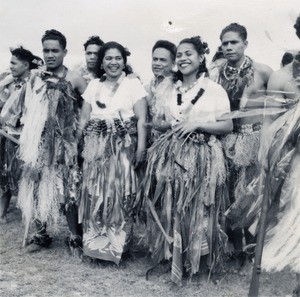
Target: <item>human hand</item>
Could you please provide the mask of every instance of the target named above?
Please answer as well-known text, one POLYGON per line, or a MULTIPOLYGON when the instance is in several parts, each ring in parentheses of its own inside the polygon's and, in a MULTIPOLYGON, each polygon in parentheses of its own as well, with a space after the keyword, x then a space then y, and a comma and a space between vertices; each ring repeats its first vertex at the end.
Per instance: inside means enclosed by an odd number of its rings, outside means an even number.
POLYGON ((138 169, 145 160, 146 158, 146 151, 144 150, 137 149, 135 153, 134 164, 135 169, 138 169))
POLYGON ((200 128, 199 125, 199 123, 195 122, 188 122, 184 121, 186 122, 179 122, 175 123, 172 127, 174 132, 177 133, 179 139, 180 138, 181 138, 188 134, 193 132, 197 129, 200 128))

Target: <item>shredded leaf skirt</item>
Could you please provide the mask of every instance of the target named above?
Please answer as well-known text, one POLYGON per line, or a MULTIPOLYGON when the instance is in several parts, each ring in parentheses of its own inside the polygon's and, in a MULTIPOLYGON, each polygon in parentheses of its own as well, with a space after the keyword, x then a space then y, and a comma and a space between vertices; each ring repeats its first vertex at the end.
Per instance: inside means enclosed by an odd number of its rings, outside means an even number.
POLYGON ((91 257, 116 262, 114 263, 119 264, 122 254, 128 247, 130 240, 132 228, 137 182, 137 178, 133 164, 137 141, 136 132, 136 118, 134 117, 124 122, 119 119, 115 119, 108 121, 97 119, 93 119, 89 121, 85 129, 83 156, 84 160, 83 167, 82 195, 79 210, 79 219, 83 224, 84 229, 83 240, 83 249, 85 254, 91 257))
POLYGON ((222 141, 222 143, 225 153, 228 166, 229 175, 228 178, 229 197, 232 204, 226 212, 226 216, 231 227, 233 229, 245 228, 251 224, 253 217, 251 214, 247 216, 253 202, 256 198, 256 193, 253 189, 255 181, 255 177, 259 175, 258 160, 258 153, 260 141, 260 137, 261 123, 257 123, 253 124, 241 125, 236 132, 226 135, 222 141))
POLYGON ((4 193, 9 190, 11 194, 17 196, 18 192, 18 184, 21 174, 22 162, 17 158, 17 154, 18 146, 11 141, 1 136, 0 138, 1 152, 0 160, 1 166, 0 164, 1 176, 1 189, 4 193))
POLYGON ((172 258, 172 267, 171 280, 180 285, 184 268, 191 275, 199 270, 201 256, 208 255, 210 268, 220 254, 220 245, 222 240, 225 246, 226 236, 220 228, 220 213, 224 211, 226 202, 224 184, 226 177, 225 161, 220 141, 211 135, 194 133, 183 139, 179 139, 171 130, 156 139, 148 151, 148 164, 142 185, 147 212, 147 236, 150 250, 156 262, 172 258))

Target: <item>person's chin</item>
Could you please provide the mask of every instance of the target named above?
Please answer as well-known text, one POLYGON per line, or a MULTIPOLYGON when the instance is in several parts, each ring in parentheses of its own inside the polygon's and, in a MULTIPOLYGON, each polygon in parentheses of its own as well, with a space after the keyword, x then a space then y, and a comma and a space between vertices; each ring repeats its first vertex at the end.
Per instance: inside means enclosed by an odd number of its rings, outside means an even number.
POLYGON ((234 55, 230 55, 226 56, 226 59, 231 62, 237 62, 238 60, 236 56, 234 55))
POLYGON ((94 63, 87 63, 87 67, 90 69, 94 69, 96 66, 96 64, 94 63))
POLYGON ((47 68, 48 70, 49 68, 49 70, 58 68, 58 66, 56 64, 52 63, 48 63, 46 64, 47 68))

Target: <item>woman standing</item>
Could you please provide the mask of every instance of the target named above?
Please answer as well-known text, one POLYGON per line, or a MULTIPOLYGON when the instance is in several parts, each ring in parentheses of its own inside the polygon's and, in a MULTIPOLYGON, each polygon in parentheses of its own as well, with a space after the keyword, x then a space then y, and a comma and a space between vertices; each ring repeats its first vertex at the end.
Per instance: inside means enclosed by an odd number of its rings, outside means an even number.
POLYGON ((84 101, 80 123, 80 130, 84 129, 83 168, 83 174, 82 193, 79 216, 84 228, 83 243, 83 250, 86 255, 96 258, 112 261, 118 264, 124 251, 126 250, 132 234, 132 224, 137 184, 137 178, 135 170, 143 159, 146 139, 145 124, 147 105, 144 97, 147 95, 142 85, 138 79, 128 77, 130 70, 126 63, 128 52, 123 46, 115 42, 107 42, 100 48, 97 70, 97 78, 91 81, 83 95, 84 101))
POLYGON ((225 92, 222 87, 208 79, 204 56, 208 51, 207 44, 201 41, 200 37, 193 37, 182 40, 177 48, 176 61, 179 72, 173 93, 172 100, 168 102, 169 117, 170 121, 161 123, 163 127, 168 126, 169 130, 154 141, 148 155, 148 164, 144 182, 145 196, 154 198, 148 198, 149 214, 148 234, 151 252, 153 257, 158 263, 162 260, 172 258, 172 265, 171 280, 181 285, 183 270, 191 276, 199 271, 201 256, 209 255, 208 265, 212 266, 213 256, 217 250, 220 231, 218 220, 219 209, 223 201, 222 188, 226 175, 225 164, 221 146, 217 136, 230 132, 232 128, 231 120, 217 122, 217 116, 230 111, 229 101, 225 92), (149 194, 152 183, 157 183, 154 195, 149 194))

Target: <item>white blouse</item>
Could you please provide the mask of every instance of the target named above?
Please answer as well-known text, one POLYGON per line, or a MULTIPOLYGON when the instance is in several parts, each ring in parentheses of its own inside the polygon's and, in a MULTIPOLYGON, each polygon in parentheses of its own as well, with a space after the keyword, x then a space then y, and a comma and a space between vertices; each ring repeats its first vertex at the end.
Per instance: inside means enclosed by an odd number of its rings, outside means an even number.
POLYGON ((96 118, 102 119, 109 120, 113 118, 121 118, 125 120, 135 115, 133 108, 135 103, 142 98, 147 96, 146 92, 140 81, 136 78, 132 78, 124 77, 115 93, 112 96, 110 87, 109 88, 103 83, 98 79, 91 80, 82 96, 85 101, 91 105, 92 109, 90 116, 91 119, 96 118), (97 100, 105 108, 98 107, 97 100))
POLYGON ((174 119, 179 121, 184 120, 192 121, 209 122, 216 122, 218 117, 223 114, 230 112, 230 105, 228 97, 226 91, 218 84, 209 79, 203 76, 198 79, 198 83, 185 93, 182 96, 182 101, 181 105, 177 105, 177 92, 175 89, 173 99, 170 103, 170 112, 174 119), (204 93, 202 95, 194 105, 191 102, 196 96, 201 87, 205 89, 204 93))

